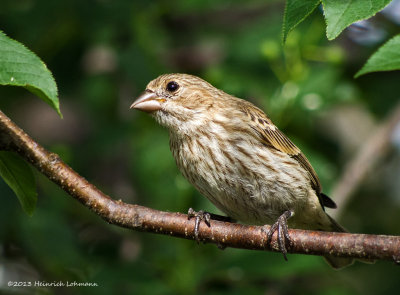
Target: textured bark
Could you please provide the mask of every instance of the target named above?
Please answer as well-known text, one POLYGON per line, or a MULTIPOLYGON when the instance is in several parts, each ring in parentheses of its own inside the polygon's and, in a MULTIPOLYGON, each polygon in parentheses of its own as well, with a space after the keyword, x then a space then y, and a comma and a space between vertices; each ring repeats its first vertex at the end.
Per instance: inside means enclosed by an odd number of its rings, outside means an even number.
MULTIPOLYGON (((58 155, 48 151, 34 141, 21 129, 10 120, 5 114, 0 111, 0 146, 4 149, 13 150, 30 163, 69 194, 109 223, 136 230, 169 235, 189 239, 194 239, 194 232, 195 220, 188 220, 187 214, 163 212, 137 205, 127 204, 119 200, 115 200, 104 194, 92 184, 78 174, 60 159, 58 155)), ((288 253, 297 253, 319 255, 330 255, 368 259, 375 259, 390 260, 400 264, 400 237, 393 236, 322 232, 292 229, 288 231, 294 244, 288 249, 288 253)), ((199 237, 201 241, 208 243, 214 243, 221 247, 229 247, 259 250, 269 250, 278 251, 275 233, 271 242, 271 248, 265 245, 266 235, 261 226, 251 226, 219 221, 211 219, 211 227, 201 222, 199 237)))

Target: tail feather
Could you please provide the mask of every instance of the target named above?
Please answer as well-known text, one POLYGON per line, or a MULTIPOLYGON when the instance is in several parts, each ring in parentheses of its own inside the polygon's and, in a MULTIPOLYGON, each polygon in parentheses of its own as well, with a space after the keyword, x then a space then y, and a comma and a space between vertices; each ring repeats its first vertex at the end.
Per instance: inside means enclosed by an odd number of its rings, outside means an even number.
MULTIPOLYGON (((325 259, 328 264, 335 269, 341 269, 345 267, 349 266, 353 264, 355 260, 365 263, 375 263, 375 260, 362 259, 358 259, 343 257, 338 257, 330 255, 326 255, 328 256, 324 256, 325 259)), ((331 231, 336 232, 349 232, 344 228, 331 217, 327 215, 331 223, 331 231)))
POLYGON ((349 232, 346 229, 337 222, 330 216, 327 214, 326 214, 328 217, 330 221, 331 231, 336 232, 349 232))
POLYGON ((325 261, 333 268, 337 270, 347 267, 353 264, 354 263, 354 259, 352 258, 341 257, 337 257, 330 255, 326 255, 328 256, 324 256, 325 261))

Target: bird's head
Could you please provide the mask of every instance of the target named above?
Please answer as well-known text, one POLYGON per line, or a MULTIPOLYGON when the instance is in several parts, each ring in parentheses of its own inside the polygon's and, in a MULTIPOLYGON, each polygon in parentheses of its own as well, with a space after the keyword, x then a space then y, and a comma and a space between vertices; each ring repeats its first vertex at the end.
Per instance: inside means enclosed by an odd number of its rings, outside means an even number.
POLYGON ((155 79, 148 84, 145 91, 135 100, 131 106, 133 108, 150 113, 160 124, 172 130, 179 129, 183 131, 186 125, 194 127, 203 124, 214 105, 220 103, 219 101, 223 96, 223 92, 217 89, 207 82, 195 76, 184 74, 165 74, 155 79))

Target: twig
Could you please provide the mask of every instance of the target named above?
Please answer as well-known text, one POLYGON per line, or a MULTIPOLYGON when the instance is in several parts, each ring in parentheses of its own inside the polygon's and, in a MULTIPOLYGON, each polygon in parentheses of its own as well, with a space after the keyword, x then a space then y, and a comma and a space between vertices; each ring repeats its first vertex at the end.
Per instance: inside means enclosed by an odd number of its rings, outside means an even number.
MULTIPOLYGON (((189 239, 194 239, 194 220, 188 220, 187 214, 163 212, 137 205, 133 205, 114 200, 103 193, 74 171, 55 154, 48 151, 34 141, 22 130, 9 119, 4 113, 0 111, 0 129, 2 134, 1 139, 6 136, 9 142, 9 147, 14 150, 21 156, 28 161, 42 173, 91 210, 108 222, 119 226, 137 230, 169 235, 189 239)), ((296 253, 320 255, 332 255, 347 257, 390 260, 400 264, 400 237, 392 236, 321 232, 290 229, 289 233, 294 244, 288 249, 288 253, 296 253)), ((231 247, 247 249, 279 251, 274 234, 271 245, 272 249, 265 249, 265 242, 266 236, 259 226, 250 226, 212 220, 210 228, 201 223, 199 237, 204 243, 214 243, 222 247, 231 247)))
POLYGON ((339 219, 340 215, 344 210, 349 202, 353 194, 365 178, 368 173, 387 152, 390 146, 390 140, 394 130, 400 121, 400 103, 395 108, 382 123, 372 134, 364 144, 360 148, 353 159, 349 162, 333 190, 331 194, 332 197, 338 206, 339 210, 332 212, 332 217, 339 219))

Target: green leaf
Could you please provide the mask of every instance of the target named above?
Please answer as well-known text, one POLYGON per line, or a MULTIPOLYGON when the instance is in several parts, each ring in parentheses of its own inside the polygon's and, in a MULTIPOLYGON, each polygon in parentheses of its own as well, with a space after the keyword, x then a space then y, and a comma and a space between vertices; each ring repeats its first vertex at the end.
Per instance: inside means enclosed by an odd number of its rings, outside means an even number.
POLYGON ((381 10, 392 1, 390 0, 322 0, 326 22, 327 22, 327 36, 329 40, 333 40, 347 27, 353 23, 361 20, 366 19, 374 15, 381 10))
POLYGON ((39 97, 55 109, 60 116, 62 116, 60 111, 57 90, 57 86, 51 73, 43 62, 32 52, 22 44, 8 37, 0 30, 0 85, 22 86, 39 97))
POLYGON ((391 39, 383 45, 371 56, 363 67, 357 72, 355 76, 356 78, 362 75, 367 73, 379 71, 383 71, 400 70, 400 34, 391 39))
POLYGON ((35 181, 33 173, 29 165, 21 158, 13 152, 0 151, 0 175, 9 186, 14 192, 16 194, 23 209, 28 215, 32 215, 36 205, 37 197, 35 181))
POLYGON ((283 25, 282 30, 283 42, 284 44, 289 33, 308 16, 314 11, 316 7, 320 4, 321 0, 287 0, 284 13, 283 25))

